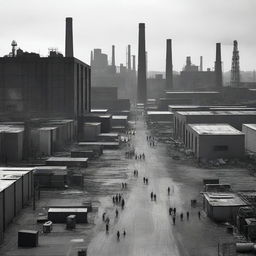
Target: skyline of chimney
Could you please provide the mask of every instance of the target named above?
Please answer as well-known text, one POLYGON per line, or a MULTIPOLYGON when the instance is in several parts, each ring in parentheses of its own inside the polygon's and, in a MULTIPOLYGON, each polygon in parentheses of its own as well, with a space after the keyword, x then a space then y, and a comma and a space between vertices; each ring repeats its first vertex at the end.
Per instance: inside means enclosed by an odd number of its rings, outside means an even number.
POLYGON ((215 70, 216 84, 216 88, 222 88, 223 84, 222 74, 222 70, 221 53, 221 43, 216 43, 216 53, 215 70))
POLYGON ((166 77, 166 89, 172 89, 173 87, 173 71, 172 54, 172 39, 167 39, 166 42, 166 67, 165 71, 166 77))
POLYGON ((127 66, 128 70, 131 70, 131 46, 129 43, 128 48, 128 57, 127 66))
POLYGON ((146 67, 146 61, 145 34, 145 23, 139 23, 139 32, 138 51, 138 67, 137 86, 137 102, 146 104, 147 94, 147 86, 146 67))
POLYGON ((74 57, 73 42, 73 21, 72 17, 67 17, 66 20, 66 32, 65 49, 65 57, 74 57))
POLYGON ((133 67, 132 68, 135 72, 136 68, 136 56, 134 55, 132 55, 133 67))

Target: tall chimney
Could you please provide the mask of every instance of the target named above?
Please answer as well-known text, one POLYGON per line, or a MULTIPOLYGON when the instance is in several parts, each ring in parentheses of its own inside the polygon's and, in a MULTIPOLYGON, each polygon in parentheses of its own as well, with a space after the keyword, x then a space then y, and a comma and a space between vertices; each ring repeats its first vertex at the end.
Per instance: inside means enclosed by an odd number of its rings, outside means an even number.
POLYGON ((203 56, 200 56, 200 71, 203 71, 203 56))
POLYGON ((173 87, 173 72, 172 55, 172 41, 171 39, 167 39, 166 42, 166 90, 172 89, 173 87))
POLYGON ((223 84, 222 74, 222 70, 221 53, 221 43, 216 43, 216 55, 215 68, 216 84, 216 88, 222 88, 223 84))
POLYGON ((138 69, 137 88, 137 102, 146 104, 147 94, 146 65, 146 60, 145 41, 145 23, 139 23, 139 34, 138 53, 138 69))
POLYGON ((112 45, 112 64, 111 64, 114 68, 115 66, 115 45, 112 45))
POLYGON ((93 51, 91 51, 90 60, 90 66, 92 66, 93 62, 93 51))
POLYGON ((128 70, 131 70, 131 45, 128 45, 128 70))
POLYGON ((65 51, 65 57, 73 57, 73 32, 72 23, 72 19, 71 17, 67 17, 66 20, 66 34, 65 51))
POLYGON ((132 55, 133 67, 132 68, 135 72, 136 68, 136 58, 135 60, 136 56, 134 55, 132 55))

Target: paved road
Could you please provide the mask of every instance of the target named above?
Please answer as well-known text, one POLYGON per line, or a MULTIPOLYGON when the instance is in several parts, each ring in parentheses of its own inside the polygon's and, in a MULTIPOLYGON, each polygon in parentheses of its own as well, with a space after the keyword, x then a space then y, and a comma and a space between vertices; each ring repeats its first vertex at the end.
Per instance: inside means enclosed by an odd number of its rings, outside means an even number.
POLYGON ((137 168, 139 171, 139 176, 128 196, 125 208, 122 212, 120 209, 119 219, 111 220, 111 228, 108 236, 103 230, 97 234, 88 247, 88 255, 99 255, 104 256, 123 255, 127 256, 144 255, 151 256, 161 255, 184 256, 188 254, 182 250, 180 246, 177 246, 177 242, 174 236, 175 229, 168 214, 168 210, 170 205, 182 208, 182 205, 179 204, 179 190, 168 176, 166 163, 162 160, 161 156, 156 148, 151 148, 146 141, 146 135, 144 125, 142 121, 138 121, 136 128, 137 132, 134 141, 136 153, 140 153, 144 152, 146 156, 146 161, 131 161, 131 169, 137 168), (116 234, 117 230, 123 231, 124 228, 127 233, 126 237, 121 236, 120 241, 117 241, 116 234), (150 199, 150 194, 152 190, 157 196, 157 201, 153 203, 150 199), (169 198, 167 194, 167 187, 170 186, 174 192, 169 198), (143 185, 143 176, 149 177, 149 185, 143 185))

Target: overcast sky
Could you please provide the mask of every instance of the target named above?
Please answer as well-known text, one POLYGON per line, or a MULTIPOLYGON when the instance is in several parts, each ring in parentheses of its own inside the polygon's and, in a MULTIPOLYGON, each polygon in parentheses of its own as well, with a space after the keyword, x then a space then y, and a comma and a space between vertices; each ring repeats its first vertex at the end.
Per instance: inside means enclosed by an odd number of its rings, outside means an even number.
POLYGON ((149 70, 164 71, 165 63, 165 46, 167 37, 173 39, 173 61, 174 69, 180 71, 184 64, 186 56, 191 56, 194 64, 199 65, 199 55, 204 56, 204 68, 214 67, 215 51, 215 43, 221 41, 224 70, 230 70, 232 53, 232 41, 237 39, 240 52, 240 64, 241 70, 251 70, 256 69, 256 0, 14 0, 10 1, 0 0, 0 56, 7 54, 11 49, 10 43, 14 38, 22 50, 39 52, 43 55, 47 55, 48 47, 56 47, 64 53, 65 23, 65 16, 73 17, 74 43, 74 52, 76 57, 87 63, 90 61, 90 51, 94 48, 100 48, 110 56, 112 43, 116 45, 116 63, 126 63, 126 45, 131 43, 133 54, 137 54, 138 22, 146 22, 146 48, 148 52, 149 70))

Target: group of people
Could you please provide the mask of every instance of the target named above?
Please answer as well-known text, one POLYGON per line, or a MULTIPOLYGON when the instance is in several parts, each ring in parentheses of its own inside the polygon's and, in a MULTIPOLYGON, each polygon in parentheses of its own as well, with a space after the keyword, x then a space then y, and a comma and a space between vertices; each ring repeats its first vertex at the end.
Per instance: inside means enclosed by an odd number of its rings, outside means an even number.
POLYGON ((125 134, 130 135, 135 135, 136 133, 136 131, 132 129, 125 132, 127 133, 125 134))
POLYGON ((121 204, 122 209, 123 209, 125 204, 125 200, 124 199, 120 193, 117 194, 112 197, 113 204, 117 204, 115 205, 121 204))
MULTIPOLYGON (((120 231, 118 229, 117 234, 117 240, 120 240, 120 231)), ((126 235, 126 232, 124 228, 123 233, 123 237, 127 236, 126 235)))
POLYGON ((126 189, 127 187, 127 183, 121 183, 121 185, 122 189, 126 189))
POLYGON ((143 178, 143 183, 147 185, 148 185, 148 178, 144 177, 143 178))
POLYGON ((135 154, 135 160, 145 160, 145 154, 143 153, 141 154, 135 154))
POLYGON ((156 194, 155 194, 152 192, 151 191, 150 198, 151 196, 151 201, 156 201, 156 194))
POLYGON ((150 147, 155 147, 156 145, 156 141, 154 137, 146 135, 148 136, 146 138, 149 143, 150 147))

